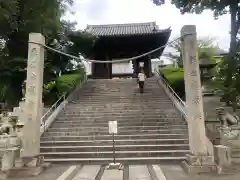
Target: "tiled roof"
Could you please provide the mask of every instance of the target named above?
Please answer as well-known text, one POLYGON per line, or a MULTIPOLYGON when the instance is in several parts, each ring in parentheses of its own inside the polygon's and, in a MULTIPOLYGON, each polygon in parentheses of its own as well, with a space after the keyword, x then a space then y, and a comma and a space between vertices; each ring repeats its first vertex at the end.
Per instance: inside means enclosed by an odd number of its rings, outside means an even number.
POLYGON ((141 23, 123 24, 117 24, 99 25, 88 25, 86 31, 96 36, 115 36, 134 35, 155 34, 157 34, 171 31, 170 28, 161 30, 159 28, 156 24, 155 22, 151 22, 147 23, 141 23))

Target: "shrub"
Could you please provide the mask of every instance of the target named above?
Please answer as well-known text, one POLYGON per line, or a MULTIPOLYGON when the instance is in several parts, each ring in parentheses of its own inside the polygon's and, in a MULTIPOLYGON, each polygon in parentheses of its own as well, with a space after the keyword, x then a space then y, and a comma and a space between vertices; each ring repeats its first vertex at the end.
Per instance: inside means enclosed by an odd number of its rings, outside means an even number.
POLYGON ((65 93, 71 92, 82 79, 83 81, 83 75, 77 74, 66 74, 61 76, 56 79, 56 83, 58 94, 59 97, 63 95, 65 93))
POLYGON ((44 85, 43 90, 43 100, 46 105, 51 105, 57 101, 64 93, 69 93, 81 82, 79 81, 83 81, 84 77, 84 73, 79 73, 77 74, 65 74, 61 76, 57 77, 55 81, 52 81, 44 85))
POLYGON ((43 85, 43 100, 45 105, 53 104, 55 101, 56 103, 56 101, 58 97, 56 91, 57 93, 56 82, 57 81, 51 81, 48 83, 43 85))
POLYGON ((165 79, 182 100, 185 100, 185 93, 184 76, 184 72, 182 68, 181 68, 165 67, 167 68, 163 68, 159 69, 160 73, 162 73, 163 74, 165 79))

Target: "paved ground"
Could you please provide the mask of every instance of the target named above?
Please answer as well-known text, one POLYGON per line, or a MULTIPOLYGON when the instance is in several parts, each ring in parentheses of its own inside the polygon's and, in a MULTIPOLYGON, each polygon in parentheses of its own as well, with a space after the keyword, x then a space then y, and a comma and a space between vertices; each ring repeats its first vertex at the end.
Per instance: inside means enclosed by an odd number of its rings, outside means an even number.
POLYGON ((77 165, 52 165, 52 167, 50 168, 41 175, 37 177, 25 178, 21 178, 9 179, 12 180, 230 180, 240 180, 240 172, 236 173, 233 175, 207 175, 189 176, 185 174, 180 166, 176 165, 133 165, 125 166, 124 170, 106 170, 103 166, 97 165, 83 165, 85 166, 77 165))
POLYGON ((231 175, 215 175, 217 174, 196 175, 193 176, 189 175, 189 176, 185 174, 181 167, 176 165, 161 165, 161 168, 164 173, 165 176, 167 180, 239 180, 240 178, 240 172, 236 172, 235 174, 231 175))
POLYGON ((55 180, 63 173, 69 168, 69 165, 52 165, 52 166, 48 168, 45 172, 40 175, 36 177, 24 178, 12 178, 9 180, 55 180))

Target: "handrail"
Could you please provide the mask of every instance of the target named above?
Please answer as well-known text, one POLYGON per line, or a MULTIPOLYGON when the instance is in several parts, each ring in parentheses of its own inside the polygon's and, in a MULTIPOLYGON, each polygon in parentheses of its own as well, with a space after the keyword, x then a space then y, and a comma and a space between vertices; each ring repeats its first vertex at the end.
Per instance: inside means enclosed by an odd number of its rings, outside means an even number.
POLYGON ((160 81, 158 81, 162 86, 163 88, 164 86, 165 91, 166 91, 170 92, 168 94, 172 100, 172 101, 174 105, 174 106, 178 106, 176 108, 180 110, 185 119, 186 119, 187 114, 186 111, 186 106, 187 106, 186 104, 179 96, 172 88, 166 80, 162 77, 161 73, 157 72, 157 74, 160 76, 158 76, 160 79, 160 81), (177 102, 180 103, 180 107, 178 104, 174 104, 177 102))
POLYGON ((60 102, 64 101, 66 98, 67 93, 64 93, 50 108, 48 110, 41 118, 41 126, 43 126, 44 127, 44 131, 45 131, 45 123, 47 118, 51 115, 54 110, 58 107, 59 103, 60 102))
MULTIPOLYGON (((165 79, 162 77, 160 73, 158 73, 159 77, 160 77, 160 81, 157 82, 160 82, 162 86, 165 90, 170 99, 172 99, 172 101, 174 105, 181 113, 184 117, 185 121, 187 121, 187 108, 186 110, 187 106, 186 103, 180 98, 174 90, 170 87, 169 83, 167 83, 165 79)), ((213 149, 213 145, 212 143, 206 135, 206 141, 207 151, 209 155, 213 155, 214 151, 213 149)))
POLYGON ((160 78, 162 79, 164 83, 173 94, 179 101, 179 102, 185 106, 186 106, 186 104, 179 96, 172 88, 166 80, 162 77, 160 73, 159 74, 160 78))

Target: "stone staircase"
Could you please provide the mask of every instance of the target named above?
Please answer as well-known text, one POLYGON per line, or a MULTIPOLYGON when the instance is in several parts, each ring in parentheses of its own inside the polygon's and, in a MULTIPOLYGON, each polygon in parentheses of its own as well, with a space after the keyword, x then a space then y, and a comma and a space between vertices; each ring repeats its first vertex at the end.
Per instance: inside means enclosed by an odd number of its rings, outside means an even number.
POLYGON ((113 153, 112 152, 112 135, 108 135, 108 121, 113 120, 118 120, 118 133, 115 137, 116 143, 116 156, 117 162, 132 164, 168 162, 180 161, 185 158, 185 154, 189 152, 187 125, 173 105, 171 101, 164 92, 163 88, 158 85, 156 77, 147 79, 144 95, 140 93, 135 79, 113 80, 90 80, 76 94, 73 101, 68 104, 64 111, 61 112, 51 127, 45 132, 41 138, 41 154, 44 155, 46 161, 55 163, 70 162, 101 164, 112 162, 113 153))

